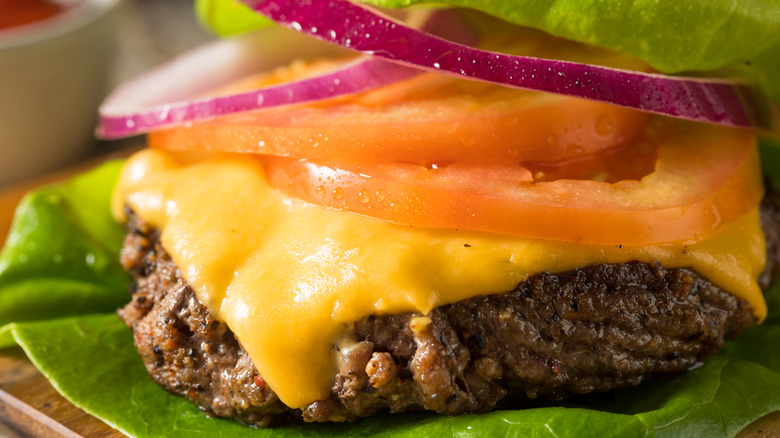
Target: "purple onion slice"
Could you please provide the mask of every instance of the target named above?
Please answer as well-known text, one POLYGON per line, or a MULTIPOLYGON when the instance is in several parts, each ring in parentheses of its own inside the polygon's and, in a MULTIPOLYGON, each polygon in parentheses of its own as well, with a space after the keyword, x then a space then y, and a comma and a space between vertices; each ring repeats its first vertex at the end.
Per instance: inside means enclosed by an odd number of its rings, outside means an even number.
MULTIPOLYGON (((195 50, 118 88, 101 104, 96 135, 103 139, 117 139, 181 123, 207 119, 226 114, 318 100, 364 91, 421 74, 421 69, 410 68, 374 57, 363 57, 327 73, 309 78, 236 94, 195 99, 193 98, 237 79, 281 65, 286 65, 296 59, 350 53, 332 45, 322 43, 282 28, 272 28, 250 35, 216 42, 195 50)), ((423 23, 424 28, 442 32, 458 39, 473 41, 476 35, 460 25, 459 15, 441 9, 426 16, 423 23)))
POLYGON ((405 65, 479 81, 588 99, 634 108, 643 111, 685 119, 731 126, 752 127, 769 127, 770 121, 765 102, 750 86, 735 81, 671 76, 615 69, 606 67, 563 61, 511 55, 485 51, 443 39, 405 25, 365 7, 354 4, 347 0, 241 0, 248 6, 284 26, 345 48, 405 65))

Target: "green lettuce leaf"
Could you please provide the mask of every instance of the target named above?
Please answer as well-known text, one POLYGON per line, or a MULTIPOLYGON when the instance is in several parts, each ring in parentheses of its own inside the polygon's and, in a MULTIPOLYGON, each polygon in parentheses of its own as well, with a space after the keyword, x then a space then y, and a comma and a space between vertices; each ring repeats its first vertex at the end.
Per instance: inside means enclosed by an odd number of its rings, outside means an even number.
MULTIPOLYGON (((117 257, 122 234, 110 216, 108 199, 119 165, 114 162, 60 186, 45 188, 31 194, 20 208, 9 245, 2 256, 8 265, 3 272, 13 272, 27 287, 22 289, 9 280, 0 281, 0 297, 5 315, 14 315, 19 309, 26 318, 51 320, 13 323, 0 328, 0 347, 18 343, 37 367, 68 400, 131 437, 195 437, 204 436, 257 437, 381 436, 402 438, 422 436, 463 436, 486 437, 508 435, 549 437, 562 436, 601 437, 636 436, 732 436, 759 417, 780 409, 780 349, 770 348, 780 336, 780 286, 766 294, 771 312, 765 323, 746 332, 738 340, 728 342, 721 352, 696 370, 671 381, 655 382, 602 395, 584 397, 560 406, 494 412, 489 414, 448 417, 422 413, 377 416, 354 424, 293 424, 269 430, 254 430, 229 420, 209 418, 188 401, 169 394, 153 383, 134 348, 131 333, 112 311, 127 299, 124 273, 120 275, 117 257), (63 299, 55 295, 80 296, 70 285, 75 274, 59 266, 66 259, 69 267, 90 279, 85 283, 116 297, 96 305, 57 311, 41 304, 39 315, 27 301, 54 297, 62 305, 63 299), (96 263, 84 263, 85 254, 98 252, 111 259, 100 269, 94 269, 96 263), (90 243, 85 246, 75 240, 72 254, 63 252, 67 238, 59 235, 73 233, 90 243), (102 306, 110 313, 50 319, 61 314, 77 312, 91 313, 102 306), (61 282, 39 283, 36 278, 52 269, 61 282), (40 261, 31 264, 19 262, 21 253, 40 261), (5 294, 22 291, 23 297, 12 301, 5 294), (45 243, 60 249, 52 252, 39 249, 45 243), (59 263, 53 263, 51 254, 60 254, 59 263)), ((762 154, 768 171, 780 167, 780 149, 770 138, 763 142, 762 154)))
POLYGON ((780 38, 780 3, 775 1, 695 0, 684 1, 672 0, 643 1, 625 0, 448 0, 433 3, 429 0, 361 0, 382 7, 396 8, 419 4, 443 3, 476 9, 520 25, 537 28, 554 35, 631 54, 644 60, 661 71, 670 72, 717 69, 742 63, 764 52, 780 38))
POLYGON ((778 80, 780 73, 780 39, 771 47, 757 56, 749 60, 747 64, 743 67, 745 71, 744 76, 755 78, 770 100, 771 100, 780 108, 780 80, 778 80))
POLYGON ((426 0, 360 0, 381 7, 398 8, 418 4, 446 3, 450 5, 475 9, 520 25, 536 28, 553 35, 630 54, 644 61, 661 72, 670 73, 719 70, 723 69, 757 82, 773 102, 780 105, 780 82, 776 81, 780 58, 780 1, 742 0, 668 0, 646 1, 624 0, 447 0, 437 2, 426 0))
POLYGON ((11 329, 13 324, 9 324, 0 327, 0 349, 7 348, 17 344, 14 338, 13 333, 11 329))
POLYGON ((269 25, 273 22, 256 13, 238 0, 195 0, 195 10, 198 20, 202 26, 212 31, 216 34, 224 37, 239 34, 264 27, 269 25))
MULTIPOLYGON (((660 0, 654 1, 610 0, 359 0, 366 3, 388 8, 401 8, 419 4, 448 5, 475 9, 520 25, 536 28, 557 36, 627 53, 641 59, 660 71, 667 73, 720 70, 725 69, 759 83, 770 99, 780 106, 780 81, 775 80, 780 66, 780 2, 756 0, 660 0)), ((202 23, 221 35, 231 35, 268 25, 268 21, 236 0, 196 0, 196 10, 202 23)))
MULTIPOLYGON (((294 424, 268 430, 255 430, 228 420, 209 418, 184 399, 170 395, 152 382, 134 349, 130 332, 115 315, 97 315, 40 322, 12 324, 7 328, 39 369, 64 396, 83 409, 131 437, 197 437, 201 436, 264 437, 384 436, 388 437, 449 436, 493 437, 510 435, 548 437, 567 436, 590 437, 653 436, 660 437, 699 436, 731 436, 764 414, 780 409, 780 363, 771 368, 739 358, 739 347, 731 348, 730 354, 711 358, 704 366, 670 382, 653 383, 594 398, 594 403, 600 410, 585 409, 576 405, 496 412, 487 414, 452 417, 423 414, 382 415, 353 424, 294 424)), ((762 345, 752 345, 753 337, 777 336, 778 323, 752 330, 745 350, 762 345)), ((730 345, 740 345, 741 340, 730 345)))
POLYGON ((109 213, 110 196, 122 162, 112 162, 66 183, 43 188, 29 194, 21 201, 5 245, 0 255, 0 325, 10 322, 52 318, 60 316, 111 311, 127 300, 128 276, 118 264, 118 256, 121 246, 123 231, 109 213))

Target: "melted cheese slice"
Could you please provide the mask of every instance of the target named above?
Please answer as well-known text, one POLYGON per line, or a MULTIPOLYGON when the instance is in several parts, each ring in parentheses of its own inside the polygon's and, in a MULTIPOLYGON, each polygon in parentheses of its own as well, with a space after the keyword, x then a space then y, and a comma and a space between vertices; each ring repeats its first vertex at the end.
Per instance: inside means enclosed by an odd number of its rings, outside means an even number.
POLYGON ((765 249, 757 208, 703 240, 685 245, 664 245, 649 247, 604 246, 539 240, 454 230, 437 230, 400 226, 371 218, 323 209, 284 197, 266 184, 262 168, 253 160, 224 155, 197 160, 155 150, 144 150, 130 159, 120 178, 114 200, 115 213, 119 218, 125 202, 148 223, 162 230, 162 243, 200 298, 218 320, 226 321, 253 360, 264 379, 287 406, 300 407, 328 396, 335 373, 333 346, 348 325, 371 314, 426 313, 438 306, 474 296, 508 291, 533 274, 544 272, 560 272, 593 264, 659 260, 666 268, 691 267, 722 288, 748 300, 760 320, 767 313, 763 297, 755 281, 764 267, 765 249))

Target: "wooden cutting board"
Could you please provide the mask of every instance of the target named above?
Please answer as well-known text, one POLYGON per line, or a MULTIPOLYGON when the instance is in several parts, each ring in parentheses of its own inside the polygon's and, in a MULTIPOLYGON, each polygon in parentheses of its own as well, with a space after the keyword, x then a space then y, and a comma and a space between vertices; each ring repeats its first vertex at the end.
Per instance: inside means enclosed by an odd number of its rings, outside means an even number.
MULTIPOLYGON (((22 350, 18 348, 0 350, 0 437, 55 437, 76 438, 85 437, 108 438, 123 437, 124 435, 74 406, 57 393, 49 383, 26 358, 22 350)), ((75 173, 96 165, 101 159, 31 181, 0 190, 0 242, 4 242, 16 205, 27 191, 41 185, 65 179, 75 173)), ((780 438, 780 410, 760 419, 741 432, 738 438, 780 438)), ((119 155, 127 155, 127 151, 119 155)))
POLYGON ((15 430, 20 436, 39 437, 64 437, 69 438, 92 437, 118 438, 125 436, 74 406, 62 397, 56 391, 28 360, 20 348, 0 350, 0 420, 12 430, 4 431, 0 428, 0 436, 11 435, 15 430))

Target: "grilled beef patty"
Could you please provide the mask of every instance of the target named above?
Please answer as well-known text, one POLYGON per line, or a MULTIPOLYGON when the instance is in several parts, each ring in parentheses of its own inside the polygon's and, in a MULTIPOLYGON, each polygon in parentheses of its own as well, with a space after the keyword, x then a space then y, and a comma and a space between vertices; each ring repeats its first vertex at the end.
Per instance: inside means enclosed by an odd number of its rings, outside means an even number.
MULTIPOLYGON (((121 262, 133 276, 132 301, 118 313, 133 331, 136 345, 152 378, 167 391, 190 399, 207 412, 261 427, 288 416, 311 422, 351 420, 381 411, 430 410, 446 414, 490 411, 501 401, 539 398, 559 400, 572 395, 613 390, 663 376, 674 376, 698 365, 722 346, 722 342, 756 323, 750 304, 713 285, 709 280, 688 269, 665 269, 657 263, 602 264, 562 273, 535 275, 507 293, 474 298, 437 308, 428 315, 371 316, 355 324, 340 345, 338 371, 330 397, 298 410, 284 406, 258 373, 248 355, 224 323, 213 320, 159 242, 159 233, 128 210, 127 232, 121 262)), ((762 282, 767 285, 780 257, 780 197, 772 192, 764 202, 762 219, 768 242, 769 261, 762 282)))

